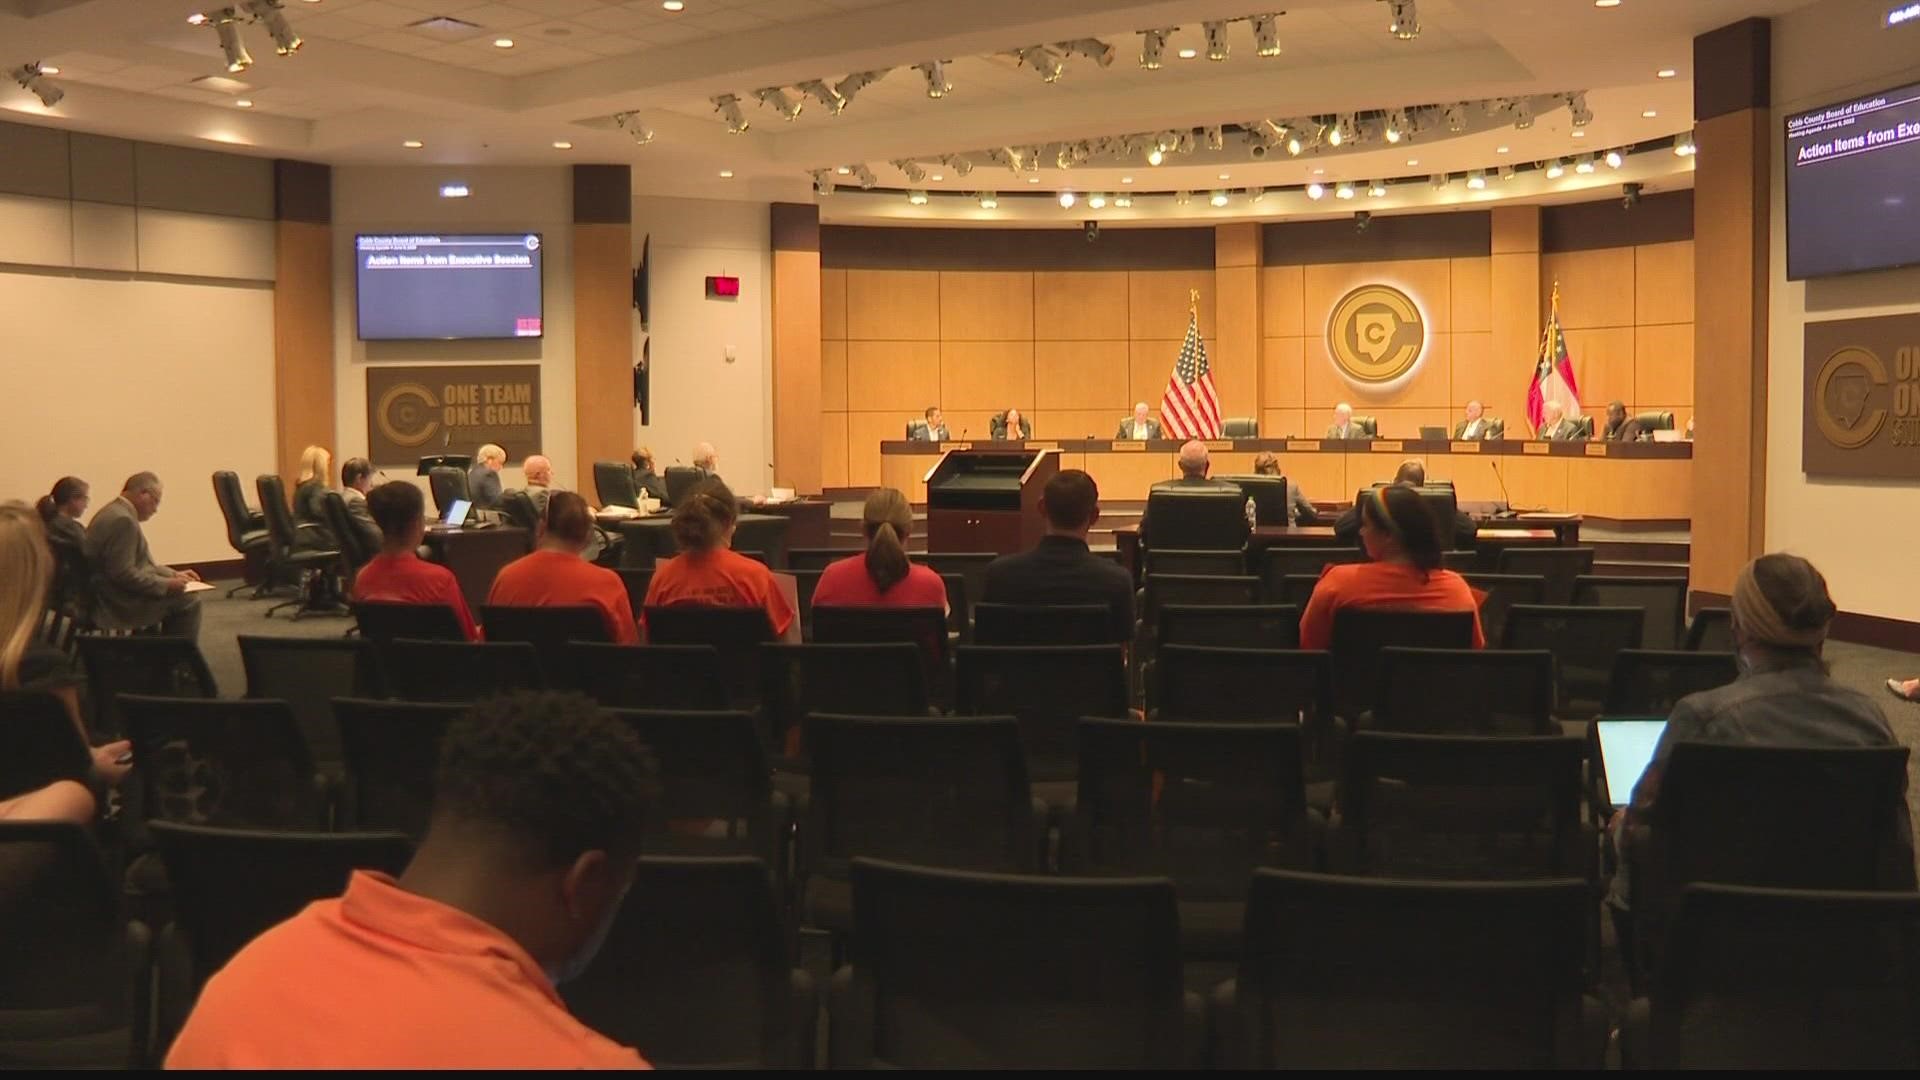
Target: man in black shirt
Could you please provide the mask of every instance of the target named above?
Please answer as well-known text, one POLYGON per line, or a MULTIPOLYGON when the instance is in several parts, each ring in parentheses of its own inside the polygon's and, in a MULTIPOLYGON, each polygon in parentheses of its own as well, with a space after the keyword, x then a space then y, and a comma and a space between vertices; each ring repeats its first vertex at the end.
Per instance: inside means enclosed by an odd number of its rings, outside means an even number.
POLYGON ((1085 471, 1072 469, 1061 471, 1047 483, 1039 505, 1047 520, 1047 533, 1032 551, 999 557, 986 568, 983 602, 1026 604, 1106 604, 1112 613, 1113 641, 1131 641, 1133 622, 1133 586, 1128 572, 1115 561, 1091 554, 1085 537, 1100 516, 1097 485, 1085 471))
MULTIPOLYGON (((1478 528, 1471 516, 1458 510, 1457 504, 1453 524, 1451 550, 1474 550, 1478 528)), ((1364 547, 1359 538, 1360 518, 1358 505, 1343 512, 1335 521, 1335 538, 1342 543, 1353 543, 1364 547)), ((1393 483, 1418 488, 1425 487, 1426 475, 1424 464, 1415 458, 1403 462, 1397 471, 1393 483)), ((1446 522, 1441 522, 1444 540, 1446 522)))

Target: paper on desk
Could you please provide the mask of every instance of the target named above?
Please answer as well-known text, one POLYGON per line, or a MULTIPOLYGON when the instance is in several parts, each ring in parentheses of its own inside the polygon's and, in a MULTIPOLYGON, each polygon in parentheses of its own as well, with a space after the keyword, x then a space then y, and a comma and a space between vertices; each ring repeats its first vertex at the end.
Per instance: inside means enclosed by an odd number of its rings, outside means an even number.
POLYGON ((217 586, 203 581, 188 581, 183 592, 192 593, 212 590, 217 586))

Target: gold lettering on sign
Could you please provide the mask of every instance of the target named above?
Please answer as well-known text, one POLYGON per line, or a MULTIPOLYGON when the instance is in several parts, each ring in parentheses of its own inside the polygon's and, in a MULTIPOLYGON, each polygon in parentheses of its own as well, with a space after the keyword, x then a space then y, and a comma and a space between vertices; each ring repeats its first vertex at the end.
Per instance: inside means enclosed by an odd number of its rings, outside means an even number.
POLYGON ((1403 451, 1404 443, 1400 440, 1377 440, 1371 443, 1371 449, 1376 452, 1383 452, 1398 453, 1403 451))
POLYGON ((1451 452, 1456 453, 1479 453, 1481 450, 1481 444, 1476 441, 1469 441, 1467 442, 1453 442, 1450 447, 1451 452))
POLYGON ((1529 442, 1524 444, 1523 449, 1524 453, 1530 455, 1544 455, 1549 453, 1550 447, 1548 443, 1544 442, 1529 442))
POLYGON ((1286 449, 1290 451, 1298 451, 1315 452, 1321 450, 1321 442, 1317 440, 1289 440, 1286 445, 1286 449))
POLYGON ((1234 440, 1207 440, 1203 443, 1209 451, 1216 450, 1230 451, 1234 449, 1234 440))
POLYGON ((1146 442, 1136 440, 1128 440, 1126 441, 1115 441, 1111 443, 1110 449, 1117 452, 1140 452, 1146 450, 1146 442))
POLYGON ((1584 447, 1586 456, 1593 457, 1603 457, 1607 456, 1608 448, 1605 443, 1590 443, 1584 447))

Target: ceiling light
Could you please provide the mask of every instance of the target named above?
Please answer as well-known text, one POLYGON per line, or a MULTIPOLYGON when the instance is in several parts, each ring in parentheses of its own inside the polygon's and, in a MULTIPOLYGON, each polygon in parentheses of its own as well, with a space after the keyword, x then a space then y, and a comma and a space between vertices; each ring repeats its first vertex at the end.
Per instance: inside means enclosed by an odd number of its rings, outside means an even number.
POLYGON ((1090 195, 1088 199, 1088 206, 1096 210, 1105 208, 1107 204, 1107 198, 1103 193, 1095 192, 1090 195))
POLYGON ((1211 151, 1218 151, 1224 149, 1224 134, 1221 125, 1210 125, 1204 129, 1204 136, 1206 148, 1211 151))
POLYGON ((415 139, 406 139, 402 144, 404 148, 411 149, 419 149, 425 145, 421 140, 415 139))
POLYGON ((908 200, 911 205, 926 205, 929 200, 928 194, 922 190, 913 190, 908 193, 908 200))
POLYGON ((1349 113, 1340 115, 1334 127, 1330 141, 1336 146, 1346 143, 1355 143, 1359 141, 1359 132, 1354 114, 1349 113))
POLYGON ((1564 175, 1564 164, 1563 160, 1559 158, 1555 158, 1548 163, 1545 169, 1545 175, 1549 180, 1558 179, 1564 175))
POLYGON ((668 12, 678 12, 683 10, 685 5, 683 0, 663 0, 661 7, 668 12))
POLYGON ((1598 8, 1610 8, 1619 6, 1622 0, 1594 0, 1594 6, 1598 8))
POLYGON ((1227 38, 1227 22, 1219 20, 1203 22, 1203 28, 1207 45, 1208 58, 1212 61, 1224 61, 1229 57, 1230 44, 1227 38))
POLYGON ((1383 124, 1383 136, 1388 144, 1396 144, 1408 133, 1409 127, 1407 115, 1404 110, 1395 109, 1389 112, 1383 124))
POLYGON ((1227 206, 1229 201, 1228 194, 1223 190, 1214 190, 1209 197, 1209 203, 1214 207, 1218 208, 1227 206))
POLYGON ((815 194, 821 196, 831 196, 835 190, 834 172, 827 169, 818 169, 811 172, 813 178, 815 194))
POLYGON ((65 91, 60 87, 48 81, 46 77, 50 70, 57 73, 57 68, 50 69, 38 63, 28 63, 8 73, 21 87, 33 93, 40 101, 43 107, 52 108, 64 99, 65 91))
POLYGON ((740 107, 738 97, 733 94, 722 94, 710 99, 711 103, 724 120, 729 134, 742 134, 749 129, 750 123, 745 117, 740 107))
POLYGON ((1419 159, 1415 158, 1409 158, 1406 162, 1407 167, 1416 167, 1420 164, 1419 159))
POLYGON ((1672 150, 1677 156, 1686 157, 1693 156, 1698 152, 1693 133, 1689 132, 1681 136, 1677 137, 1672 150))
POLYGON ((1656 72, 1656 77, 1662 79, 1669 79, 1674 78, 1677 74, 1676 69, 1666 68, 1656 72))
POLYGON ((627 132, 637 145, 646 145, 652 142, 655 136, 654 131, 642 120, 637 111, 627 111, 613 115, 613 119, 618 127, 627 132))
POLYGON ((1185 190, 1180 190, 1175 192, 1175 201, 1177 205, 1184 206, 1190 202, 1190 192, 1185 190))
POLYGON ((1510 147, 1504 144, 1496 147, 1496 153, 1501 154, 1506 154, 1510 152, 1510 147))
POLYGON ((1350 200, 1355 197, 1356 192, 1354 186, 1349 182, 1342 182, 1336 186, 1335 194, 1338 199, 1346 200, 1350 200))
POLYGON ((1029 177, 1026 181, 1030 184, 1037 184, 1040 182, 1038 177, 1029 177))
POLYGON ((187 16, 187 22, 191 25, 197 26, 205 24, 209 21, 207 15, 203 13, 195 13, 187 16))
POLYGON ((723 169, 718 171, 718 177, 722 179, 732 179, 735 175, 734 171, 730 169, 723 169))
POLYGON ((1134 200, 1130 194, 1121 193, 1115 195, 1113 199, 1113 205, 1117 208, 1131 208, 1134 200))
POLYGON ((1388 0, 1390 15, 1389 33, 1402 40, 1410 40, 1418 36, 1421 29, 1414 0, 1388 0))
POLYGON ((853 174, 859 186, 864 190, 870 190, 877 184, 877 178, 865 164, 858 164, 853 169, 853 174))
POLYGON ((908 182, 918 184, 925 180, 926 174, 924 169, 916 162, 909 160, 895 160, 890 163, 905 176, 908 182))
POLYGON ((1139 63, 1142 68, 1149 70, 1158 70, 1162 65, 1164 49, 1168 38, 1176 28, 1167 28, 1141 31, 1141 51, 1139 63))
POLYGON ((1581 128, 1592 122, 1593 115, 1587 104, 1585 91, 1580 91, 1568 96, 1567 101, 1571 116, 1572 125, 1576 128, 1581 128))
POLYGON ((1218 175, 1218 179, 1222 181, 1230 180, 1230 173, 1223 172, 1218 175))
POLYGON ((940 98, 953 88, 944 75, 944 60, 931 60, 913 66, 923 74, 926 85, 926 97, 934 99, 940 98))
POLYGON ((887 69, 851 73, 833 86, 833 90, 843 101, 842 107, 850 102, 859 90, 883 77, 888 73, 887 69))
POLYGON ((945 178, 944 174, 938 173, 934 173, 930 175, 929 179, 934 182, 943 182, 945 178))
POLYGON ((1594 172, 1596 168, 1593 155, 1589 154, 1583 154, 1577 160, 1575 167, 1576 172, 1582 174, 1590 174, 1594 172))
POLYGON ((1194 59, 1199 55, 1196 49, 1189 47, 1180 49, 1177 54, 1180 59, 1194 59))
POLYGON ((1297 156, 1304 150, 1304 145, 1299 135, 1296 133, 1289 135, 1285 144, 1285 148, 1290 156, 1297 156))
POLYGON ((1620 153, 1616 150, 1609 150, 1605 154, 1603 159, 1608 166, 1613 169, 1620 169, 1624 163, 1624 159, 1620 153))
POLYGON ((252 65, 253 61, 239 35, 238 18, 233 8, 229 7, 209 17, 215 31, 224 56, 228 72, 236 73, 252 65))
POLYGON ((464 183, 448 183, 440 186, 439 195, 443 198, 467 198, 470 194, 470 188, 464 183))
POLYGON ((978 203, 981 209, 986 210, 991 210, 997 208, 997 197, 995 192, 980 192, 978 195, 978 203))
POLYGON ((1486 186, 1485 170, 1481 169, 1474 169, 1469 172, 1466 182, 1468 188, 1474 190, 1483 190, 1486 186))
POLYGON ((1512 165, 1502 165, 1499 170, 1499 176, 1504 181, 1514 179, 1517 174, 1516 168, 1512 165))
POLYGON ((1317 201, 1323 197, 1325 193, 1325 188, 1320 182, 1312 182, 1307 185, 1305 189, 1305 193, 1309 199, 1317 201))
POLYGON ((515 43, 514 39, 507 37, 496 38, 493 42, 494 47, 501 49, 509 49, 514 47, 515 43))
POLYGON ((1063 52, 1079 55, 1093 61, 1102 68, 1109 67, 1113 63, 1115 52, 1112 46, 1095 38, 1082 38, 1056 44, 1055 48, 1063 52))
POLYGON ((1060 57, 1044 46, 1034 46, 1016 50, 1014 54, 1019 63, 1031 68, 1040 75, 1044 82, 1051 83, 1056 82, 1063 74, 1064 64, 1060 57))
POLYGON ((1512 108, 1513 126, 1517 129, 1524 130, 1534 125, 1534 108, 1531 98, 1521 98, 1516 100, 1512 108))
POLYGON ((1256 15, 1251 18, 1256 41, 1256 55, 1263 57, 1272 57, 1280 55, 1282 50, 1277 29, 1277 16, 1273 14, 1256 15))
POLYGON ((1383 180, 1375 180, 1369 185, 1368 192, 1369 197, 1380 198, 1387 196, 1388 190, 1383 180))
POLYGON ((560 150, 568 150, 573 148, 573 142, 565 140, 557 140, 552 143, 553 148, 560 150))
POLYGON ((1572 138, 1584 138, 1586 134, 1584 129, 1576 129, 1570 133, 1572 138))
POLYGON ((1146 155, 1146 159, 1149 165, 1154 166, 1159 166, 1164 161, 1164 153, 1156 146, 1149 149, 1146 155))
POLYGON ((42 63, 37 66, 40 74, 46 76, 57 76, 61 74, 61 69, 56 65, 42 63))
POLYGON ((1430 187, 1435 190, 1441 190, 1445 188, 1449 182, 1450 178, 1448 174, 1444 173, 1436 173, 1430 176, 1429 181, 1430 187))
POLYGON ((1064 190, 1059 193, 1058 198, 1059 205, 1064 209, 1070 209, 1075 205, 1076 197, 1074 193, 1070 190, 1064 190))
POLYGON ((284 15, 281 0, 245 0, 245 9, 257 21, 264 25, 275 44, 276 53, 281 56, 290 56, 302 46, 303 41, 294 31, 284 15))
POLYGON ((235 101, 235 106, 242 109, 253 108, 254 102, 250 99, 246 99, 242 98, 235 101))
POLYGON ((1134 178, 1131 176, 1123 176, 1120 181, 1123 184, 1130 185, 1134 182, 1134 178))
POLYGON ((851 167, 842 165, 836 168, 835 172, 839 175, 849 175, 853 171, 851 167))
POLYGON ((1245 193, 1250 202, 1259 203, 1263 201, 1266 193, 1264 187, 1256 186, 1245 189, 1245 193))
POLYGON ((1641 114, 1642 118, 1652 119, 1658 116, 1657 110, 1651 109, 1646 109, 1641 114))
POLYGON ((839 115, 845 108, 846 100, 822 80, 814 79, 796 84, 795 88, 818 102, 833 115, 839 115))
POLYGON ((804 101, 790 96, 781 87, 769 87, 753 91, 753 96, 764 105, 774 110, 786 120, 791 121, 797 117, 803 109, 804 101))

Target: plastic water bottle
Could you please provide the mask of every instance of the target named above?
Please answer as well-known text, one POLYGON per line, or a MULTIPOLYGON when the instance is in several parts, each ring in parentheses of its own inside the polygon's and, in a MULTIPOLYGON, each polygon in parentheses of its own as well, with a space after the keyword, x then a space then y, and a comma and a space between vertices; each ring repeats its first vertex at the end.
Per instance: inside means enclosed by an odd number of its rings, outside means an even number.
POLYGON ((1245 508, 1245 515, 1246 521, 1250 530, 1257 528, 1257 513, 1255 500, 1251 497, 1246 499, 1245 508))

